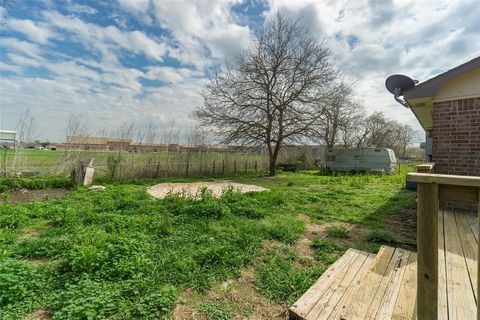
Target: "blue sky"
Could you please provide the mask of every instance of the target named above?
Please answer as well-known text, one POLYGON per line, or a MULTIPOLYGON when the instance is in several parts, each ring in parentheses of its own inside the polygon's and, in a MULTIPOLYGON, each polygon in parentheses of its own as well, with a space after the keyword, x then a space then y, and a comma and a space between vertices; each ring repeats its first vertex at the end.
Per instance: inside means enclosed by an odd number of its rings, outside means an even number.
POLYGON ((202 103, 201 92, 210 72, 233 57, 234 53, 248 48, 255 29, 273 16, 277 10, 294 19, 299 18, 315 37, 325 40, 346 80, 355 83, 355 91, 362 100, 368 112, 383 111, 389 116, 420 129, 411 113, 394 102, 384 88, 384 78, 393 73, 403 73, 421 81, 480 55, 480 4, 476 1, 394 1, 244 0, 173 1, 161 0, 64 1, 52 0, 15 0, 10 7, 0 9, 1 32, 0 37, 0 128, 13 130, 17 118, 28 108, 39 124, 39 138, 63 141, 67 120, 72 114, 81 116, 92 134, 102 131, 109 132, 133 120, 139 128, 152 121, 158 128, 158 136, 171 127, 185 131, 195 126, 195 121, 190 118, 191 110, 202 103))

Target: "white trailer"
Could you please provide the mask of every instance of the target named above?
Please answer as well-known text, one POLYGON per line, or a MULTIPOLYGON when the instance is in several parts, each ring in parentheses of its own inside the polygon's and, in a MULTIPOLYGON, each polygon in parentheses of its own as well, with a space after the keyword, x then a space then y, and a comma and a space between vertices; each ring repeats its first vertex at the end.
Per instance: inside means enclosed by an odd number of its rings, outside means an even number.
POLYGON ((326 169, 331 171, 364 172, 376 172, 390 174, 395 172, 397 161, 394 151, 386 148, 353 148, 349 149, 332 149, 327 151, 326 169))

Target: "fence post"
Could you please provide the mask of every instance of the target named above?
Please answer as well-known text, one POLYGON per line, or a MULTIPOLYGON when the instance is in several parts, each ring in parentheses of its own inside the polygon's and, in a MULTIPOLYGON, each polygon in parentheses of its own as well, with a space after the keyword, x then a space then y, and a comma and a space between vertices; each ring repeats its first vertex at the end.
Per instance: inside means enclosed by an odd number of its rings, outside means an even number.
POLYGON ((187 159, 186 168, 186 177, 188 177, 189 173, 189 162, 187 159))
POLYGON ((225 176, 225 160, 222 160, 222 175, 225 176))
POLYGON ((236 176, 236 160, 234 160, 234 176, 236 176))
POLYGON ((245 175, 247 173, 248 165, 248 160, 245 160, 245 169, 244 167, 245 175))
POLYGON ((215 160, 213 160, 212 173, 213 177, 215 174, 215 164, 216 166, 215 160))
POLYGON ((258 168, 257 160, 256 160, 254 165, 255 173, 256 174, 257 174, 258 168))

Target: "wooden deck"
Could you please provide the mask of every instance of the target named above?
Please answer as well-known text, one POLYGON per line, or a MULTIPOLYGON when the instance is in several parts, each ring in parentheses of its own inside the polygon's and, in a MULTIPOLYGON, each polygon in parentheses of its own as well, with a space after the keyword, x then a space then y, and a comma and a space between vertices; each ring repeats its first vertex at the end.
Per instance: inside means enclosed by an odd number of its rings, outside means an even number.
MULTIPOLYGON (((377 255, 353 249, 349 249, 342 257, 333 264, 301 298, 290 307, 290 319, 339 319, 343 320, 362 319, 416 319, 416 280, 417 274, 416 253, 383 245, 377 255)), ((438 319, 476 319, 478 226, 476 216, 461 213, 439 212, 439 292, 438 319)))

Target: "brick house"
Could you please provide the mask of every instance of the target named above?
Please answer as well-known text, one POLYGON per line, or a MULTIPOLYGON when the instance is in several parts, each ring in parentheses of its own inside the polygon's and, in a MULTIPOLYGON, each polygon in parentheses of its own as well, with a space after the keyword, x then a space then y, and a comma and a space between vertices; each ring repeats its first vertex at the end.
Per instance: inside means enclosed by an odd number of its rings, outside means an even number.
POLYGON ((431 161, 435 163, 435 172, 447 174, 480 176, 480 56, 470 61, 421 83, 404 92, 404 98, 427 133, 427 137, 431 138, 431 161))

